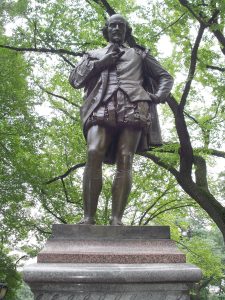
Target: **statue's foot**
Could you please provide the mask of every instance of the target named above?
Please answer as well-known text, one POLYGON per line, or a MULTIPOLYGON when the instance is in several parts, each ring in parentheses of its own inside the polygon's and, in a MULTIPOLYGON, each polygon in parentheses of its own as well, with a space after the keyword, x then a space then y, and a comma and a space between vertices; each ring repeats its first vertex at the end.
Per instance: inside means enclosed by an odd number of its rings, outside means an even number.
POLYGON ((81 225, 95 225, 95 220, 92 218, 86 217, 82 219, 76 224, 81 225))
POLYGON ((111 218, 110 223, 111 226, 124 226, 124 225, 120 219, 116 218, 111 218))

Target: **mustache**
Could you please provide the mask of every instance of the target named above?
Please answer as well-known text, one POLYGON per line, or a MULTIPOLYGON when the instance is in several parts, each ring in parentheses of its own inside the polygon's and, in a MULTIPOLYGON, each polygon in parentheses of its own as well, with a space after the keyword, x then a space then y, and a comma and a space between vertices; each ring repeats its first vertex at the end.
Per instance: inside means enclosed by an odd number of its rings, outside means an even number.
POLYGON ((121 35, 122 34, 118 31, 114 31, 116 32, 112 32, 112 35, 116 35, 117 34, 121 35))

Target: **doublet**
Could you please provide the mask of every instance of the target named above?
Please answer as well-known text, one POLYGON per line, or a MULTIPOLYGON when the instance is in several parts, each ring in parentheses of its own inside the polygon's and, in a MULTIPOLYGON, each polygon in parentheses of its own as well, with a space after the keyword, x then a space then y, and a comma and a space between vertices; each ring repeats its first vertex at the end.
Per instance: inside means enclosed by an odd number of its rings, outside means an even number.
POLYGON ((130 48, 126 46, 120 51, 126 51, 120 58, 114 69, 96 70, 95 63, 104 57, 106 53, 110 52, 110 44, 103 48, 93 50, 85 54, 83 58, 75 67, 71 72, 69 80, 71 85, 75 88, 84 88, 84 102, 81 108, 81 118, 84 128, 88 119, 97 108, 107 102, 116 91, 121 90, 128 98, 130 102, 135 103, 142 101, 148 102, 151 116, 151 125, 147 133, 143 132, 138 148, 138 152, 147 150, 153 146, 161 145, 162 141, 156 105, 152 99, 152 93, 161 102, 165 102, 172 88, 173 83, 173 79, 169 73, 158 63, 156 59, 147 52, 138 48, 130 48))
MULTIPOLYGON (((104 97, 102 98, 102 102, 107 101, 114 92, 120 88, 128 97, 131 102, 142 100, 150 101, 150 97, 143 87, 143 76, 142 61, 143 59, 140 53, 136 52, 134 48, 122 48, 125 52, 120 59, 117 64, 115 68, 109 70, 108 82, 104 97)), ((100 87, 99 92, 100 96, 102 91, 100 87)))

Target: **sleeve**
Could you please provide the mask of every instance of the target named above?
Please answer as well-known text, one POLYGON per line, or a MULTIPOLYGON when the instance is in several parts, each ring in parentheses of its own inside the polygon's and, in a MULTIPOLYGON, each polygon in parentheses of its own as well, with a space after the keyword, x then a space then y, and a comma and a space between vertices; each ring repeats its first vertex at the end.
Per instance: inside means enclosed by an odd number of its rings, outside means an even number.
POLYGON ((69 77, 69 81, 72 86, 76 89, 78 89, 84 87, 85 87, 86 82, 93 76, 96 74, 95 61, 96 60, 91 59, 89 55, 90 54, 85 54, 82 59, 75 67, 72 71, 69 77))
POLYGON ((147 52, 145 55, 144 60, 144 72, 146 77, 149 77, 155 81, 156 81, 156 90, 155 90, 153 95, 151 95, 157 99, 154 100, 162 103, 165 102, 165 101, 171 90, 174 82, 173 78, 159 63, 154 57, 147 52))

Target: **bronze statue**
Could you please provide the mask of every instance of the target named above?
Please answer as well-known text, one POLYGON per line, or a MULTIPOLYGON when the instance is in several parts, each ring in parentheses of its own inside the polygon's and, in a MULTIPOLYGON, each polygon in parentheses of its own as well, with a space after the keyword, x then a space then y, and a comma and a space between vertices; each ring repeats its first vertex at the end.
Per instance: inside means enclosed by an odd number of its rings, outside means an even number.
POLYGON ((117 168, 112 188, 112 215, 110 225, 123 225, 121 221, 131 188, 132 182, 132 166, 134 153, 148 150, 152 146, 161 145, 162 141, 156 108, 156 104, 164 102, 172 89, 173 79, 151 55, 143 48, 139 46, 131 48, 125 43, 132 31, 127 21, 121 15, 115 14, 109 18, 103 30, 103 34, 109 43, 105 48, 93 50, 84 55, 83 59, 79 62, 71 73, 69 81, 75 89, 84 88, 84 103, 81 109, 81 116, 84 134, 87 142, 87 160, 83 180, 83 191, 84 217, 78 224, 95 224, 95 216, 99 197, 102 187, 102 163, 116 163, 117 168))

